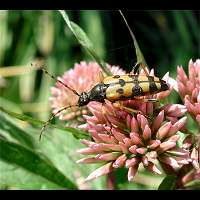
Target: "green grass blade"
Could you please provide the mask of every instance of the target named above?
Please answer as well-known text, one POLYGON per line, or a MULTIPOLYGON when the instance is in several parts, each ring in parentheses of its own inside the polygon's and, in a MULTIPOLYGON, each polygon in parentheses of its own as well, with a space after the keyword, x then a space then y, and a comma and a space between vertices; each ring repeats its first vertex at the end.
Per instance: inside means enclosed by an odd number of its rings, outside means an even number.
MULTIPOLYGON (((45 122, 38 120, 26 115, 22 114, 15 113, 7 110, 1 107, 0 106, 0 110, 9 115, 20 120, 28 122, 33 125, 42 127, 45 123, 45 122)), ((57 125, 49 124, 50 127, 57 128, 63 130, 68 133, 70 133, 77 139, 79 139, 88 138, 89 136, 86 132, 82 131, 81 130, 70 127, 64 127, 57 125)))
POLYGON ((27 170, 37 175, 41 176, 54 183, 55 183, 64 188, 71 189, 77 189, 76 185, 72 182, 66 177, 55 167, 52 164, 45 160, 38 154, 20 145, 13 143, 7 141, 3 139, 0 139, 0 150, 1 148, 0 155, 0 159, 4 160, 5 161, 16 165, 26 169, 27 170))
POLYGON ((101 58, 97 55, 92 43, 84 31, 75 23, 69 20, 69 18, 65 11, 61 10, 59 10, 59 11, 64 19, 66 23, 75 36, 79 42, 89 53, 101 67, 103 70, 107 75, 111 75, 111 73, 109 69, 107 69, 106 64, 101 58))
POLYGON ((120 9, 119 11, 130 33, 133 40, 136 53, 137 61, 137 63, 142 64, 145 66, 147 66, 147 64, 143 55, 142 51, 141 51, 135 36, 129 26, 122 12, 121 11, 120 9))

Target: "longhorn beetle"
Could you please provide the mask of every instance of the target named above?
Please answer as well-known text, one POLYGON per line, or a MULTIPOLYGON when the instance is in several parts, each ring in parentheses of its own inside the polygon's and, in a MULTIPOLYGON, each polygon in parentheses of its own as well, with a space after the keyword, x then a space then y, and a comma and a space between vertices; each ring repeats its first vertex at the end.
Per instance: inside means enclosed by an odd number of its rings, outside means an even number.
MULTIPOLYGON (((168 90, 169 88, 168 84, 163 80, 157 77, 153 76, 149 76, 147 71, 145 67, 138 62, 133 68, 130 74, 120 75, 116 75, 104 77, 102 76, 100 83, 96 84, 89 92, 83 92, 79 94, 74 90, 51 74, 42 66, 39 68, 42 70, 49 76, 57 81, 65 87, 71 90, 75 95, 79 96, 77 104, 68 106, 62 108, 50 117, 48 121, 43 125, 40 135, 40 139, 43 132, 45 128, 56 115, 65 110, 72 107, 80 107, 86 105, 91 101, 95 101, 99 102, 104 103, 105 99, 110 101, 114 103, 121 100, 127 100, 132 99, 136 97, 144 96, 149 94, 153 94, 168 90), (140 66, 144 69, 145 75, 137 75, 136 72, 140 66)), ((133 39, 133 36, 131 30, 126 21, 125 21, 128 28, 133 39)), ((123 106, 121 107, 125 108, 130 111, 137 112, 136 110, 130 109, 123 106)), ((124 16, 122 15, 124 19, 125 20, 124 16)))

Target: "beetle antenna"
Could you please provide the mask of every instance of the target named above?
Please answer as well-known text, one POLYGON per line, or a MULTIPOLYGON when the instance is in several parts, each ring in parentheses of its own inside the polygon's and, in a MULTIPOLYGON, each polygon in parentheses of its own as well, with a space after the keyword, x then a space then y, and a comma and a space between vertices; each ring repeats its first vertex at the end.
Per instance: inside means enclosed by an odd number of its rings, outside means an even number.
POLYGON ((45 129, 49 123, 53 120, 55 116, 63 111, 68 109, 69 108, 75 107, 79 105, 69 105, 71 106, 67 106, 62 108, 55 113, 51 115, 47 121, 45 123, 42 128, 40 133, 39 140, 41 140, 41 137, 45 129))
MULTIPOLYGON (((75 90, 69 87, 68 85, 61 81, 53 75, 49 73, 45 67, 43 66, 41 66, 37 67, 50 77, 61 84, 65 87, 72 91, 75 95, 80 96, 80 94, 77 94, 79 93, 75 90)), ((32 66, 33 66, 32 62, 31 65, 32 66)))

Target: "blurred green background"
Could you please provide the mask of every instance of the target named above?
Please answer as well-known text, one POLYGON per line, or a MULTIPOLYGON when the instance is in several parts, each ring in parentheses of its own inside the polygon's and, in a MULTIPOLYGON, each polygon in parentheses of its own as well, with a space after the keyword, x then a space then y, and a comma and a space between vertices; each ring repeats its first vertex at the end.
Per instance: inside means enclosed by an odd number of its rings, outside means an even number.
MULTIPOLYGON (((56 75, 61 75, 67 70, 73 67, 74 63, 78 63, 83 60, 91 61, 93 59, 82 48, 66 24, 58 11, 49 11, 0 11, 0 106, 12 112, 21 113, 31 116, 36 119, 47 120, 50 113, 50 106, 48 100, 50 93, 50 88, 55 82, 47 77, 40 71, 33 70, 30 63, 40 59, 46 64, 49 71, 56 75)), ((162 77, 168 70, 171 76, 175 78, 177 65, 182 65, 187 70, 188 63, 191 58, 194 60, 200 57, 200 38, 199 11, 186 10, 160 11, 147 11, 125 11, 124 14, 130 26, 134 33, 146 60, 150 68, 154 68, 157 75, 162 77)), ((127 28, 118 11, 80 10, 82 11, 66 11, 72 21, 78 24, 86 33, 93 43, 98 55, 108 63, 114 65, 119 65, 129 73, 136 61, 136 57, 133 42, 127 28)), ((4 126, 7 122, 0 126, 1 129, 0 136, 10 142, 16 143, 43 154, 68 178, 74 182, 87 176, 96 166, 78 166, 75 162, 80 156, 75 153, 75 150, 81 147, 79 141, 69 134, 60 130, 49 130, 44 139, 39 144, 38 139, 39 129, 21 121, 12 119, 7 116, 2 116, 7 120, 22 129, 18 132, 24 130, 25 134, 30 135, 31 146, 21 142, 21 137, 10 133, 6 127, 4 126)), ((58 185, 38 174, 33 173, 25 167, 7 160, 3 159, 0 162, 0 188, 13 189, 11 188, 28 189, 53 189, 62 188, 58 183, 58 185)), ((129 184, 124 180, 118 185, 118 189, 155 189, 163 178, 153 178, 153 185, 151 182, 152 176, 146 173, 141 176, 150 177, 150 180, 145 182, 143 178, 139 177, 136 183, 129 184)), ((106 189, 105 176, 92 182, 88 187, 95 189, 106 189)), ((178 97, 174 96, 174 101, 179 101, 178 97)))

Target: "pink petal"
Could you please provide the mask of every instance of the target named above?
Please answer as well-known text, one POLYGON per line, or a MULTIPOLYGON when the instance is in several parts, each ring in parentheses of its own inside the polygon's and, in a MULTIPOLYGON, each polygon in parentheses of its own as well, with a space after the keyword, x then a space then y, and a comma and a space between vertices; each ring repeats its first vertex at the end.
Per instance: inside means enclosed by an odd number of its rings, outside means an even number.
POLYGON ((185 106, 180 104, 169 104, 162 107, 165 111, 166 111, 168 116, 177 117, 179 117, 183 115, 187 110, 185 106))
POLYGON ((132 140, 128 138, 125 138, 123 141, 126 146, 129 147, 132 145, 132 140))
POLYGON ((188 159, 180 157, 174 157, 174 158, 177 162, 177 163, 181 165, 185 165, 189 164, 190 160, 188 157, 188 159))
POLYGON ((157 159, 158 155, 156 151, 152 151, 148 152, 145 156, 147 156, 148 160, 152 160, 153 158, 153 160, 157 159))
POLYGON ((93 111, 93 115, 94 115, 97 120, 98 118, 98 122, 101 123, 105 123, 106 120, 103 114, 102 113, 102 112, 97 111, 93 111))
POLYGON ((173 124, 175 124, 178 120, 178 118, 176 117, 166 116, 167 121, 168 120, 173 124))
POLYGON ((139 131, 138 124, 138 123, 134 116, 133 116, 131 120, 131 131, 134 132, 138 132, 139 131))
POLYGON ((189 151, 186 150, 181 148, 176 148, 172 149, 166 152, 170 153, 170 155, 182 157, 187 158, 189 158, 189 151))
POLYGON ((163 121, 164 117, 164 110, 162 110, 155 119, 153 123, 152 128, 153 131, 157 131, 163 121))
POLYGON ((115 168, 119 168, 123 166, 126 160, 127 159, 126 154, 122 154, 121 156, 117 158, 115 162, 113 164, 114 169, 115 168))
MULTIPOLYGON (((148 125, 148 120, 142 115, 140 116, 141 124, 142 131, 144 131, 145 125, 148 125)), ((138 113, 138 115, 139 115, 139 114, 138 113)))
POLYGON ((155 174, 159 175, 162 174, 162 173, 155 164, 149 161, 149 162, 148 166, 144 167, 155 174))
POLYGON ((123 139, 127 138, 126 137, 124 134, 120 133, 117 129, 113 128, 112 131, 112 133, 117 140, 121 142, 123 142, 123 139))
POLYGON ((97 151, 97 152, 100 151, 98 152, 107 151, 111 151, 109 150, 117 151, 121 151, 121 149, 119 145, 115 144, 111 144, 99 143, 100 144, 95 144, 89 147, 97 151))
POLYGON ((90 174, 85 180, 85 181, 89 181, 99 177, 100 176, 105 175, 109 173, 113 170, 112 166, 112 162, 110 162, 105 165, 97 169, 90 174))
POLYGON ((125 164, 126 168, 128 168, 136 165, 140 162, 140 158, 136 157, 132 157, 134 158, 127 159, 125 164))
POLYGON ((121 153, 117 152, 113 152, 109 153, 105 153, 97 154, 95 158, 99 160, 108 161, 116 160, 119 156, 121 153))
POLYGON ((91 125, 96 124, 98 120, 96 120, 98 119, 94 116, 83 115, 83 117, 87 122, 87 123, 91 125))
POLYGON ((131 123, 132 119, 130 115, 127 115, 126 120, 126 122, 128 129, 131 129, 131 123))
POLYGON ((160 140, 162 140, 168 133, 168 132, 170 129, 172 125, 171 122, 168 122, 166 123, 159 128, 157 132, 156 137, 157 138, 160 140))
POLYGON ((88 125, 86 124, 81 124, 80 126, 79 124, 77 128, 79 129, 83 129, 81 130, 87 131, 87 129, 88 125))
POLYGON ((152 149, 152 150, 157 148, 161 143, 161 141, 159 140, 152 140, 151 139, 149 148, 152 149))
POLYGON ((95 154, 101 151, 97 150, 96 150, 89 148, 81 148, 83 149, 79 149, 77 152, 81 154, 95 154))
POLYGON ((92 144, 94 144, 96 143, 85 139, 83 139, 82 138, 81 143, 87 145, 88 146, 92 144))
POLYGON ((151 137, 151 130, 148 125, 145 125, 144 132, 143 131, 143 136, 144 140, 149 140, 151 137))
POLYGON ((177 72, 182 82, 183 80, 184 83, 188 81, 187 75, 185 73, 182 67, 177 67, 177 72))
MULTIPOLYGON (((92 137, 96 143, 100 143, 104 141, 98 136, 98 134, 97 130, 93 130, 89 129, 90 134, 91 132, 92 137)), ((97 126, 94 127, 97 129, 97 126)))
POLYGON ((176 146, 176 142, 166 141, 168 142, 165 142, 161 143, 158 149, 159 154, 160 154, 176 146))
POLYGON ((195 148, 193 148, 191 155, 191 159, 199 160, 198 159, 198 150, 195 148))
POLYGON ((95 163, 102 162, 101 160, 97 160, 94 158, 83 158, 77 161, 76 162, 76 163, 85 164, 95 163))
POLYGON ((114 115, 107 115, 109 114, 106 115, 110 123, 117 127, 119 127, 123 129, 124 128, 126 128, 126 124, 125 124, 121 122, 120 121, 118 118, 113 116, 114 115))
POLYGON ((130 147, 129 150, 131 153, 136 154, 137 154, 137 150, 136 152, 137 147, 138 146, 134 145, 130 147))
POLYGON ((142 162, 144 166, 148 166, 149 162, 147 156, 143 156, 142 158, 142 162))
POLYGON ((138 145, 140 144, 141 146, 143 143, 140 137, 139 138, 139 134, 132 132, 130 134, 131 139, 133 143, 133 144, 138 145))
POLYGON ((182 148, 187 149, 189 149, 192 145, 193 142, 192 139, 191 135, 189 135, 184 139, 182 148))
POLYGON ((174 168, 172 169, 176 169, 179 168, 179 164, 178 163, 174 158, 166 156, 161 156, 163 157, 159 157, 159 159, 160 161, 169 165, 172 167, 174 168))
POLYGON ((113 136, 105 134, 98 134, 99 138, 101 138, 103 142, 110 143, 114 144, 118 142, 117 141, 113 136))
POLYGON ((181 97, 184 98, 186 93, 187 93, 185 86, 182 82, 178 81, 177 80, 178 84, 178 90, 181 97))
POLYGON ((173 124, 168 133, 168 137, 169 136, 173 135, 177 132, 185 125, 187 121, 187 117, 185 117, 187 116, 183 117, 178 121, 174 124, 173 124))
POLYGON ((193 160, 192 163, 193 167, 197 170, 200 169, 200 168, 199 164, 197 160, 193 160))
POLYGON ((137 172, 138 168, 139 165, 135 165, 134 167, 130 167, 128 171, 128 180, 129 182, 132 181, 137 172))
POLYGON ((128 148, 123 142, 119 142, 119 146, 120 146, 122 152, 126 154, 129 153, 128 148))
POLYGON ((179 140, 180 136, 178 135, 175 135, 171 136, 171 137, 166 140, 172 142, 177 142, 179 140))
POLYGON ((147 151, 147 149, 143 147, 139 148, 136 149, 137 153, 142 154, 142 155, 146 153, 147 151))

